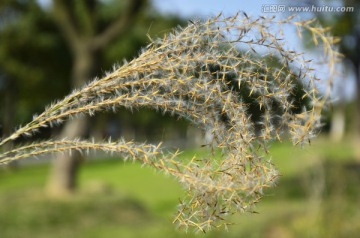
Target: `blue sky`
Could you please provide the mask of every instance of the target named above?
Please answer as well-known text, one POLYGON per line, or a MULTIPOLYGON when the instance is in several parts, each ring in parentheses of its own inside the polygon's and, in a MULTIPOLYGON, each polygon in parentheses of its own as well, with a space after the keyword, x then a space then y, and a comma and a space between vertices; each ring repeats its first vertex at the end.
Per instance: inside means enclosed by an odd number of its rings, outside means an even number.
POLYGON ((239 11, 244 11, 249 14, 254 16, 261 14, 261 9, 262 3, 256 0, 249 1, 241 0, 178 0, 153 0, 154 3, 158 10, 159 10, 163 13, 169 13, 181 15, 181 16, 194 18, 199 17, 210 17, 216 15, 220 12, 222 12, 226 15, 232 15, 239 11))

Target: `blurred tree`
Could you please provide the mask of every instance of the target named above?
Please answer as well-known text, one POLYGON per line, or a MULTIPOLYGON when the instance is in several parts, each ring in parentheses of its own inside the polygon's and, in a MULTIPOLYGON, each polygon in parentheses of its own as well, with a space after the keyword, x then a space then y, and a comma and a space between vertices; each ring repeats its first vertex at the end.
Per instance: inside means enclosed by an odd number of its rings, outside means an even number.
MULTIPOLYGON (((72 76, 71 77, 72 87, 80 87, 88 80, 94 77, 101 67, 107 61, 102 62, 101 58, 107 57, 112 58, 111 65, 114 61, 119 60, 119 53, 109 52, 108 48, 117 51, 125 50, 132 55, 135 53, 130 49, 137 50, 146 43, 145 37, 152 21, 166 21, 166 20, 151 14, 148 10, 152 10, 147 0, 111 1, 81 0, 77 1, 63 0, 54 0, 52 8, 52 13, 57 24, 68 44, 70 50, 73 56, 72 76), (120 49, 113 44, 123 44, 120 49), (116 55, 116 60, 112 59, 114 55, 116 55), (142 23, 144 27, 139 27, 142 23), (139 39, 139 34, 143 36, 139 39)), ((76 185, 76 173, 80 160, 80 154, 74 154, 71 156, 61 155, 55 162, 48 184, 49 192, 55 195, 62 195, 73 191, 76 185)), ((66 124, 61 134, 61 137, 72 138, 84 136, 87 132, 89 120, 85 118, 79 118, 71 121, 66 124)), ((168 28, 172 27, 180 21, 168 21, 168 28)))
MULTIPOLYGON (((331 32, 334 36, 341 37, 341 42, 339 43, 340 51, 345 56, 345 67, 354 74, 356 83, 356 95, 355 125, 356 137, 359 142, 360 140, 360 16, 359 12, 360 6, 360 2, 355 0, 342 0, 342 6, 347 7, 352 7, 353 11, 331 13, 329 12, 317 12, 316 15, 323 26, 331 26, 331 32)), ((340 128, 335 131, 342 131, 343 129, 340 124, 344 124, 344 119, 340 114, 345 111, 340 102, 339 109, 335 112, 333 128, 340 128)), ((323 5, 323 1, 312 0, 311 4, 323 5)), ((336 140, 339 140, 339 135, 336 135, 336 140)))
MULTIPOLYGON (((73 57, 73 62, 71 78, 71 84, 73 88, 81 87, 88 80, 94 77, 98 69, 98 62, 101 52, 113 41, 118 37, 127 33, 146 2, 142 0, 127 1, 127 6, 122 8, 114 19, 104 21, 101 17, 99 10, 102 4, 100 1, 92 0, 87 1, 83 0, 76 1, 64 0, 54 0, 52 8, 52 12, 54 19, 67 43, 73 57)), ((72 191, 75 187, 75 178, 80 159, 80 153, 74 153, 71 155, 61 155, 55 160, 48 184, 48 189, 51 194, 56 195, 61 195, 72 191)), ((72 139, 85 136, 89 121, 85 118, 77 118, 68 122, 63 129, 60 137, 72 139)))
MULTIPOLYGON (((49 6, 44 6, 35 0, 23 1, 7 0, 0 3, 1 24, 0 65, 0 70, 4 76, 0 80, 2 87, 9 97, 17 96, 23 100, 17 102, 18 107, 14 107, 15 100, 2 100, 3 105, 6 101, 8 106, 2 108, 2 115, 7 115, 5 128, 12 128, 9 110, 17 108, 17 114, 25 114, 17 117, 27 121, 29 115, 36 111, 40 111, 44 104, 55 98, 61 98, 69 88, 79 87, 104 69, 109 68, 117 61, 122 58, 131 58, 140 48, 148 43, 147 34, 151 35, 155 32, 163 33, 182 22, 177 17, 162 17, 155 13, 147 0, 109 1, 81 0, 77 1, 63 0, 53 0, 49 6), (8 112, 3 112, 5 108, 9 108, 8 112), (14 105, 8 105, 10 101, 14 105), (20 91, 16 95, 15 91, 20 91)), ((79 163, 79 155, 74 155, 70 157, 64 156, 55 160, 48 182, 49 192, 55 195, 64 195, 75 189, 76 173, 79 163)), ((88 131, 88 119, 82 118, 73 120, 65 125, 61 134, 62 137, 72 138, 85 136, 88 131)))

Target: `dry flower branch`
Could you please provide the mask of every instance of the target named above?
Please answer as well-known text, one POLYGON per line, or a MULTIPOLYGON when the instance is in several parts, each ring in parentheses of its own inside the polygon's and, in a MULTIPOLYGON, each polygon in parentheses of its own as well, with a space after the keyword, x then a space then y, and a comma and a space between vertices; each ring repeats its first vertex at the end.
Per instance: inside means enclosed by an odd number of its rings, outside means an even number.
POLYGON ((334 65, 340 56, 334 48, 335 39, 313 21, 295 21, 293 17, 282 20, 261 17, 253 19, 239 14, 228 19, 220 15, 204 22, 200 21, 192 22, 185 28, 179 28, 162 39, 156 39, 142 51, 139 57, 121 66, 117 66, 103 78, 97 79, 80 89, 74 91, 63 99, 46 108, 44 112, 0 142, 0 146, 23 135, 31 135, 42 127, 53 126, 71 118, 85 114, 92 115, 100 111, 111 110, 116 111, 120 106, 131 110, 146 107, 185 118, 204 130, 210 131, 213 137, 209 147, 222 148, 222 159, 216 159, 210 151, 207 158, 193 158, 189 163, 177 159, 178 152, 172 154, 162 152, 160 146, 156 146, 123 141, 113 142, 99 142, 75 140, 54 140, 22 146, 0 154, 0 164, 40 154, 77 150, 86 152, 90 150, 101 150, 107 152, 116 153, 154 167, 177 178, 187 191, 187 197, 180 203, 179 212, 174 221, 180 226, 197 228, 202 231, 229 224, 228 215, 251 210, 261 197, 265 188, 273 186, 278 174, 268 157, 267 148, 270 141, 279 140, 284 133, 288 133, 294 144, 306 143, 314 136, 321 125, 320 114, 328 98, 328 93, 320 95, 314 82, 319 80, 314 69, 315 61, 307 60, 302 53, 287 49, 282 29, 286 24, 297 28, 300 35, 304 29, 311 33, 314 43, 322 47, 330 72, 330 83, 335 72, 334 65), (300 80, 302 84, 302 99, 310 101, 310 107, 297 108, 293 96, 300 80), (251 97, 262 112, 261 118, 254 123, 246 97, 251 97))

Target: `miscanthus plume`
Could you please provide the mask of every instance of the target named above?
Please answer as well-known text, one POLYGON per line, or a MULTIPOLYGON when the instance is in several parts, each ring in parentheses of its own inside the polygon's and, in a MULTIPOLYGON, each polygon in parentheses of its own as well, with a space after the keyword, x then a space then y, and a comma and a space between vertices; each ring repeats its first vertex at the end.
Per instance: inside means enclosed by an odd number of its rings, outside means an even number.
POLYGON ((229 215, 240 212, 252 211, 254 204, 262 198, 264 188, 273 186, 279 174, 270 160, 268 149, 269 142, 289 137, 295 145, 305 143, 315 136, 321 125, 321 112, 327 102, 329 87, 323 93, 319 93, 316 82, 321 80, 323 84, 330 84, 335 73, 335 65, 339 57, 334 45, 337 41, 313 20, 297 21, 292 17, 281 20, 263 17, 251 18, 241 13, 233 17, 218 16, 204 21, 192 21, 184 28, 179 27, 160 39, 154 39, 135 59, 115 68, 100 79, 96 79, 46 108, 42 114, 34 116, 31 122, 19 128, 11 135, 0 142, 0 146, 25 135, 30 136, 42 127, 52 127, 72 118, 85 114, 92 115, 106 111, 115 111, 122 106, 129 109, 149 108, 183 118, 212 135, 207 157, 194 157, 184 161, 177 159, 178 152, 167 152, 159 145, 143 144, 124 140, 101 142, 79 140, 54 139, 21 146, 0 154, 0 164, 46 153, 68 152, 75 150, 86 152, 94 150, 116 153, 126 159, 136 160, 173 176, 182 184, 187 194, 181 201, 174 222, 183 228, 194 227, 202 231, 229 224, 229 215), (307 36, 322 52, 320 60, 309 60, 305 54, 288 48, 288 43, 283 33, 283 27, 289 26, 297 30, 298 38, 306 31, 307 36), (254 121, 249 108, 248 97, 252 98, 253 102, 261 112, 259 119, 254 121), (301 84, 300 98, 307 101, 307 105, 300 109, 293 98, 298 89, 301 84), (315 70, 319 63, 328 68, 328 74, 319 77, 315 70), (222 152, 221 158, 215 157, 211 151, 215 148, 220 148, 222 152))

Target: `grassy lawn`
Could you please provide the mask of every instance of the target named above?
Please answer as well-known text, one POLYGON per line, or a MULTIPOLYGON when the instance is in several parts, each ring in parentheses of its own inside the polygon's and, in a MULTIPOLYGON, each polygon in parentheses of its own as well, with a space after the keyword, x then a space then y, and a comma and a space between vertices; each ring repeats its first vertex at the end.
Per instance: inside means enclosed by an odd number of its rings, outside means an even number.
MULTIPOLYGON (((79 176, 79 192, 71 198, 56 200, 47 197, 43 191, 48 171, 48 165, 25 166, 14 172, 0 170, 0 237, 143 237, 315 237, 356 237, 360 231, 360 190, 358 185, 360 181, 360 164, 354 160, 354 151, 350 143, 331 144, 324 139, 320 139, 310 147, 296 148, 286 143, 273 144, 271 151, 272 158, 282 175, 276 188, 269 189, 257 208, 258 214, 243 214, 232 217, 235 225, 231 226, 229 231, 215 231, 204 234, 194 234, 176 230, 172 222, 178 200, 184 193, 178 183, 172 178, 136 163, 125 163, 120 160, 110 159, 87 162, 82 166, 79 176)), ((201 150, 187 151, 183 154, 184 158, 194 153, 201 154, 201 150)))

